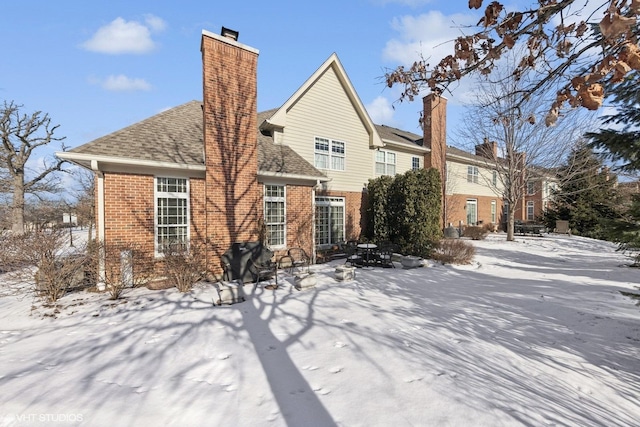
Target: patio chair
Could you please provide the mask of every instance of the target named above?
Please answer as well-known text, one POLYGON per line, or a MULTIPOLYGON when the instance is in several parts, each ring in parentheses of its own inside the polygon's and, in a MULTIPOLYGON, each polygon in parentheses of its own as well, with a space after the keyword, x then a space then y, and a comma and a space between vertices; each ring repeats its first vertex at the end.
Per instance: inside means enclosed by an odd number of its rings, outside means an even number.
POLYGON ((263 247, 261 252, 256 257, 252 257, 248 262, 249 263, 248 268, 253 276, 255 282, 258 283, 262 281, 275 279, 275 287, 278 287, 278 275, 277 277, 278 263, 272 261, 272 259, 274 252, 270 249, 263 247))
POLYGON ((354 240, 349 240, 351 241, 347 241, 344 247, 344 250, 347 256, 345 263, 354 266, 362 266, 363 262, 363 259, 357 248, 358 242, 354 240))
POLYGON ((388 267, 395 268, 395 265, 393 263, 393 254, 398 251, 398 246, 390 242, 382 242, 379 247, 377 257, 378 261, 382 267, 388 267))
POLYGON ((295 268, 304 269, 306 266, 306 271, 308 274, 311 259, 303 248, 297 247, 293 247, 288 250, 286 255, 282 257, 280 261, 280 265, 287 265, 282 261, 286 261, 289 267, 289 273, 293 274, 295 268))

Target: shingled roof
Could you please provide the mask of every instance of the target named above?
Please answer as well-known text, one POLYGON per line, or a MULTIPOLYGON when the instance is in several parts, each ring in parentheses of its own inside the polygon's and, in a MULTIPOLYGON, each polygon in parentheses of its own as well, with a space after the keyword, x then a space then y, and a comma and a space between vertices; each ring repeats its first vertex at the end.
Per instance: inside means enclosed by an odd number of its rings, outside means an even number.
POLYGON ((139 122, 97 139, 71 150, 71 153, 89 154, 127 159, 143 160, 193 165, 204 165, 203 140, 203 123, 202 104, 198 101, 192 101, 165 111, 139 122))
MULTIPOLYGON (((119 130, 71 150, 72 153, 111 157, 123 159, 139 160, 200 166, 204 165, 202 102, 198 101, 191 101, 119 130)), ((273 143, 273 138, 258 132, 258 163, 259 171, 274 174, 287 174, 320 178, 326 176, 310 164, 290 147, 273 143)), ((269 110, 258 115, 258 124, 271 115, 277 110, 269 110)))

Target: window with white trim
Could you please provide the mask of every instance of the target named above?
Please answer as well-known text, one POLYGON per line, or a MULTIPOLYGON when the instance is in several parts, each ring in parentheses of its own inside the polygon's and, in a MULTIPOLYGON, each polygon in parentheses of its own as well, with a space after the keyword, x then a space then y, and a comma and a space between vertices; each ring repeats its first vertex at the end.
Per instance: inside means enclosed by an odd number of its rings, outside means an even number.
POLYGON ((345 158, 346 144, 342 141, 331 140, 326 138, 316 137, 314 149, 315 157, 314 163, 316 168, 321 169, 339 170, 344 172, 345 168, 345 158))
POLYGON ((316 215, 315 233, 316 245, 321 246, 335 244, 345 239, 345 199, 341 197, 316 197, 315 201, 316 207, 315 211, 316 215))
POLYGON ((491 223, 495 224, 497 219, 497 204, 496 200, 492 200, 491 203, 491 223))
POLYGON ((534 215, 534 208, 535 206, 534 201, 527 201, 527 220, 530 221, 534 220, 535 216, 534 215))
POLYGON ((396 172, 396 153, 384 150, 376 150, 376 157, 375 170, 376 176, 388 175, 393 176, 396 172))
POLYGON ((412 157, 412 170, 419 170, 421 167, 420 157, 414 157, 416 156, 412 157))
POLYGON ((471 183, 478 183, 479 177, 479 170, 477 166, 468 166, 467 181, 471 183))
POLYGON ((285 246, 286 240, 286 191, 284 185, 264 185, 264 216, 266 231, 266 237, 267 245, 272 247, 285 246))
POLYGON ((493 171, 492 176, 492 185, 495 187, 497 187, 498 179, 498 173, 497 171, 493 171))
POLYGON ((166 245, 176 243, 188 244, 189 240, 189 180, 184 178, 155 177, 155 192, 156 209, 155 222, 155 246, 156 254, 160 254, 166 245))
POLYGON ((527 181, 527 193, 528 195, 532 195, 535 194, 535 182, 533 181, 527 181))

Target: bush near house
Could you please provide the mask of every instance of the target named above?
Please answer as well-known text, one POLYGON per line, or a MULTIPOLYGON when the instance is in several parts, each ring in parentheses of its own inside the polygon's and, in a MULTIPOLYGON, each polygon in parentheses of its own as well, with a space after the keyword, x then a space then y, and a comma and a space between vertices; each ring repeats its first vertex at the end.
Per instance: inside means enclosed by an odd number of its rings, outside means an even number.
POLYGON ((68 231, 57 229, 28 232, 24 234, 0 233, 0 271, 7 272, 14 279, 33 285, 33 290, 36 296, 48 303, 53 303, 66 294, 69 289, 87 284, 87 276, 91 266, 90 260, 85 247, 73 247, 69 244, 68 231))
POLYGON ((475 248, 473 245, 466 241, 458 239, 444 239, 437 243, 431 258, 443 264, 470 264, 475 254, 475 248))
POLYGON ((468 226, 464 228, 463 234, 464 236, 470 238, 473 240, 481 240, 485 239, 488 233, 488 229, 484 226, 468 226))
POLYGON ((176 288, 181 292, 189 292, 196 283, 206 277, 206 259, 204 246, 192 242, 188 246, 183 243, 174 243, 166 245, 163 251, 163 260, 165 273, 170 282, 175 284, 176 288))
POLYGON ((368 195, 366 237, 375 241, 389 240, 399 245, 402 253, 428 258, 442 236, 440 211, 441 207, 441 182, 439 173, 435 168, 414 170, 391 177, 385 176, 369 181, 367 188, 368 195))

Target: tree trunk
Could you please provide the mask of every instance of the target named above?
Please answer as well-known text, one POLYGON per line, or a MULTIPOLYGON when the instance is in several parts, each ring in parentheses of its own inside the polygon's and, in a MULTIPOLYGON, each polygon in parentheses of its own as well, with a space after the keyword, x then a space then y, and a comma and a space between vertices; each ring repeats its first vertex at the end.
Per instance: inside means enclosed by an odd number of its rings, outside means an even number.
POLYGON ((12 232, 19 235, 24 234, 24 209, 25 205, 24 184, 24 173, 19 173, 14 176, 13 190, 12 219, 12 232))
POLYGON ((507 223, 507 241, 513 241, 515 240, 514 236, 515 214, 515 203, 509 205, 507 223))

